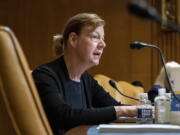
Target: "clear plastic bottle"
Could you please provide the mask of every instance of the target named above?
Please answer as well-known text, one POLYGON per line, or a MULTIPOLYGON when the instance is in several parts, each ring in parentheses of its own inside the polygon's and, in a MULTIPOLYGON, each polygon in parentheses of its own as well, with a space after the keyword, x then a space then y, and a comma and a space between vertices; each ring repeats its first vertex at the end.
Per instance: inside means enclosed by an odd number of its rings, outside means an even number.
POLYGON ((171 93, 166 93, 167 101, 167 112, 166 110, 168 122, 169 124, 171 121, 171 104, 172 98, 171 100, 172 96, 171 98, 171 93))
POLYGON ((165 124, 170 123, 170 110, 171 102, 171 98, 170 94, 167 94, 165 88, 160 88, 158 91, 158 95, 155 99, 155 123, 161 124, 165 124))
POLYGON ((136 123, 141 124, 152 124, 153 122, 153 117, 152 113, 154 112, 152 112, 153 106, 152 108, 151 102, 152 101, 148 100, 148 96, 147 93, 141 93, 140 96, 140 100, 137 106, 137 119, 136 123))

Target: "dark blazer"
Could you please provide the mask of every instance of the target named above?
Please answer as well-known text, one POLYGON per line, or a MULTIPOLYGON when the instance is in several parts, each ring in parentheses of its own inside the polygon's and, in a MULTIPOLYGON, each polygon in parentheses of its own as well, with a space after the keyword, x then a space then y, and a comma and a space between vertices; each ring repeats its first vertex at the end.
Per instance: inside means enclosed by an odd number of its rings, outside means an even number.
POLYGON ((59 135, 71 128, 78 125, 87 124, 98 124, 112 121, 116 119, 116 115, 115 110, 113 106, 121 104, 115 100, 98 84, 96 80, 86 72, 82 75, 81 80, 83 82, 87 104, 87 108, 77 109, 72 108, 71 106, 66 103, 65 92, 68 88, 68 81, 70 81, 66 65, 65 64, 63 56, 58 59, 50 63, 43 65, 39 67, 33 71, 33 76, 44 108, 51 126, 53 130, 54 134, 59 135))

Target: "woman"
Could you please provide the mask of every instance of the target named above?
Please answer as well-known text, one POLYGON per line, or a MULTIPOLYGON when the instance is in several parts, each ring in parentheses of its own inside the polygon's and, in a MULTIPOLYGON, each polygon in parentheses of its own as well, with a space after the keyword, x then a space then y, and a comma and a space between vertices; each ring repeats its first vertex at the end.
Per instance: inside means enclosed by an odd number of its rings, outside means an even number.
POLYGON ((60 41, 60 46, 55 46, 56 50, 55 51, 61 55, 58 59, 47 64, 41 66, 34 70, 33 75, 36 84, 47 116, 54 133, 54 134, 58 135, 62 134, 69 129, 78 125, 87 124, 96 124, 108 122, 112 121, 121 116, 127 116, 131 117, 135 116, 135 107, 123 106, 115 100, 107 93, 104 90, 86 71, 88 69, 98 64, 102 54, 105 47, 104 36, 104 28, 105 22, 100 17, 95 14, 82 13, 76 15, 69 19, 66 25, 64 30, 63 35, 60 41), (63 49, 63 56, 59 52, 63 49))

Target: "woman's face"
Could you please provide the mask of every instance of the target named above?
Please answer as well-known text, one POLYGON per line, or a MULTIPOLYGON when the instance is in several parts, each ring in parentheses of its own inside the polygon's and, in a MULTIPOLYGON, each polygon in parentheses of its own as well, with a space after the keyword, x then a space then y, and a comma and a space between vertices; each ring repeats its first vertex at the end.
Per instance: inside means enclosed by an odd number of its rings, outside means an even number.
POLYGON ((106 46, 104 40, 104 27, 102 26, 100 26, 95 29, 94 30, 92 26, 87 26, 83 27, 80 33, 77 37, 76 47, 76 52, 79 57, 80 63, 81 61, 84 65, 85 64, 90 67, 93 66, 98 65, 99 63, 99 61, 103 52, 104 47, 106 46))

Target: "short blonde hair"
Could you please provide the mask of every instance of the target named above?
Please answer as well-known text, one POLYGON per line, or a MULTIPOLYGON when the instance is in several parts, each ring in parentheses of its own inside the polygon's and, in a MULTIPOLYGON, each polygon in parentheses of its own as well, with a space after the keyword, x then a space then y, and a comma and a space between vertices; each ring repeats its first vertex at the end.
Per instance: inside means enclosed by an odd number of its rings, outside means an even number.
POLYGON ((60 55, 63 54, 65 47, 66 49, 68 37, 71 32, 75 32, 78 36, 80 34, 82 27, 87 26, 92 26, 94 29, 100 26, 104 26, 105 25, 105 21, 96 14, 90 13, 80 13, 70 18, 67 22, 65 26, 63 31, 63 35, 60 36, 56 35, 54 37, 54 52, 56 55, 60 55))

